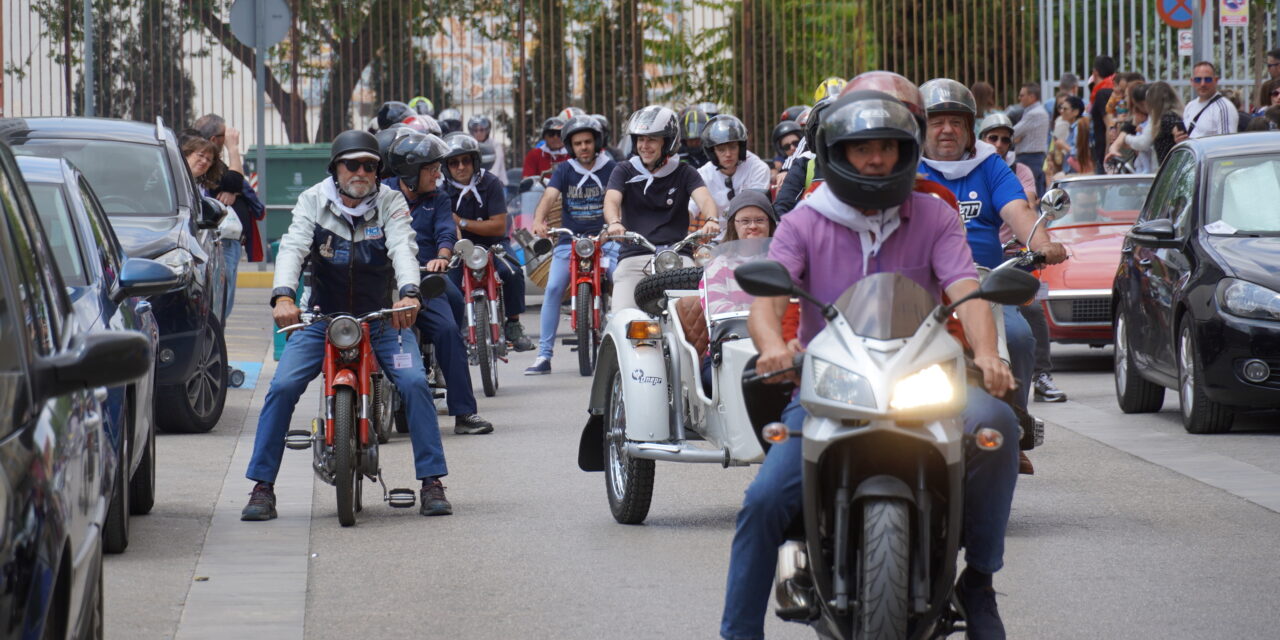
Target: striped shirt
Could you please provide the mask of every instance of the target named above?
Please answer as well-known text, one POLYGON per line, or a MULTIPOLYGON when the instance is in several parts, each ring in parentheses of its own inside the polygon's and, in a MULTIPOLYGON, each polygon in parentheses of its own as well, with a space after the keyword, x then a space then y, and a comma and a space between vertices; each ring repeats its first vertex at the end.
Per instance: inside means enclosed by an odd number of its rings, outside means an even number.
POLYGON ((1201 98, 1188 102, 1184 109, 1183 118, 1184 124, 1193 139, 1222 134, 1236 133, 1239 115, 1231 101, 1223 97, 1210 104, 1201 98), (1192 121, 1196 119, 1198 114, 1200 114, 1193 128, 1192 121))
POLYGON ((1039 101, 1032 105, 1025 108, 1021 118, 1014 128, 1013 141, 1017 153, 1022 154, 1046 153, 1048 145, 1050 123, 1048 114, 1039 101))

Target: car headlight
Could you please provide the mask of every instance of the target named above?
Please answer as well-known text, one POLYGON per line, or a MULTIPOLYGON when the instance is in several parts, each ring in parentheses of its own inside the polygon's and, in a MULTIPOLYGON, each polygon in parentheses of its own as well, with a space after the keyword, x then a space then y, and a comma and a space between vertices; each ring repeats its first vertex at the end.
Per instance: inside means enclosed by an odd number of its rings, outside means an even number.
POLYGON ((712 259, 712 251, 707 245, 700 246, 694 251, 693 258, 697 266, 704 267, 712 259))
POLYGON ((890 408, 896 410, 908 410, 929 406, 949 404, 956 396, 956 389, 951 378, 941 365, 934 364, 900 380, 894 386, 890 401, 890 408))
POLYGON ((362 337, 361 325, 352 317, 342 316, 331 321, 327 329, 327 339, 338 349, 343 350, 355 347, 360 341, 362 337))
POLYGON ((816 382, 815 393, 822 398, 850 405, 869 407, 875 407, 875 396, 870 384, 866 378, 847 369, 817 358, 812 359, 812 374, 816 382))
POLYGON ((474 247, 464 258, 465 264, 473 270, 477 270, 485 268, 489 260, 488 251, 481 247, 474 247))
POLYGON ((684 264, 680 255, 674 251, 668 250, 664 250, 657 254, 655 261, 655 272, 662 273, 679 268, 684 264))
POLYGON ((194 256, 187 250, 183 248, 175 248, 154 259, 158 262, 167 266, 174 271, 180 280, 186 280, 191 274, 194 269, 194 256))
POLYGON ((1280 293, 1250 282, 1227 278, 1219 282, 1217 293, 1219 305, 1230 314, 1246 318, 1269 320, 1280 320, 1280 293))
POLYGON ((595 250, 595 241, 589 238, 579 238, 574 241, 574 251, 579 257, 586 258, 592 256, 595 250))

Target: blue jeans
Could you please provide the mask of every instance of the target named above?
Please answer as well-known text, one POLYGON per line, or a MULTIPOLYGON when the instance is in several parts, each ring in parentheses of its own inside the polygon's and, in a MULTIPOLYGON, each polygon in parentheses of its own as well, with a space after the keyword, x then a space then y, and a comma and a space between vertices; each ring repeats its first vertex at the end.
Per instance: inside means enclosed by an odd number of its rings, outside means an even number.
POLYGON ((1027 408, 1028 395, 1032 385, 1032 378, 1035 367, 1037 342, 1029 324, 1017 306, 1003 306, 1006 342, 1010 357, 1010 367, 1018 386, 1014 391, 1015 402, 1023 409, 1027 408))
POLYGON ((454 416, 474 414, 478 411, 468 367, 467 352, 449 301, 441 296, 425 300, 415 324, 423 339, 430 341, 446 382, 448 413, 454 416))
MULTIPOLYGON (((747 489, 732 543, 725 604, 720 631, 722 638, 731 640, 764 638, 764 621, 774 580, 778 547, 783 543, 785 530, 802 509, 802 438, 794 437, 770 449, 755 479, 747 489)), ((1005 536, 1018 470, 1018 426, 1013 412, 1007 405, 974 386, 968 387, 968 404, 963 414, 965 431, 970 434, 983 425, 1003 433, 1005 445, 995 452, 976 452, 967 457, 962 535, 967 565, 992 574, 1002 568, 1005 536)), ((783 413, 783 422, 796 432, 802 428, 807 412, 794 398, 783 413)))
MULTIPOLYGON (((522 269, 513 263, 513 258, 509 255, 504 259, 494 259, 495 269, 502 286, 502 293, 505 312, 508 318, 514 318, 525 311, 525 277, 522 269)), ((461 291, 463 270, 467 268, 463 265, 450 271, 448 276, 461 291)), ((509 247, 507 253, 511 253, 509 247)))
MULTIPOLYGON (((285 438, 296 404, 310 381, 320 373, 324 357, 327 323, 317 323, 294 333, 287 342, 269 389, 260 415, 253 453, 246 474, 249 479, 262 482, 275 482, 282 458, 285 438)), ((396 333, 387 320, 372 322, 370 333, 374 352, 384 373, 397 388, 405 404, 415 464, 416 477, 420 479, 447 475, 442 443, 430 390, 412 331, 406 329, 396 333), (402 349, 412 358, 410 368, 398 369, 393 368, 393 356, 402 349)))
MULTIPOLYGON (((540 314, 540 325, 539 356, 549 358, 553 357, 554 343, 560 320, 560 302, 563 298, 570 279, 570 261, 572 257, 572 245, 567 243, 555 246, 551 265, 549 271, 547 283, 544 289, 544 299, 540 314)), ((604 269, 606 273, 611 273, 613 267, 617 262, 616 258, 619 246, 615 241, 604 244, 603 251, 604 269)))
POLYGON ((237 280, 238 265, 242 252, 242 247, 239 240, 224 239, 220 240, 226 265, 226 304, 225 311, 222 317, 225 325, 226 319, 230 317, 234 303, 237 280))

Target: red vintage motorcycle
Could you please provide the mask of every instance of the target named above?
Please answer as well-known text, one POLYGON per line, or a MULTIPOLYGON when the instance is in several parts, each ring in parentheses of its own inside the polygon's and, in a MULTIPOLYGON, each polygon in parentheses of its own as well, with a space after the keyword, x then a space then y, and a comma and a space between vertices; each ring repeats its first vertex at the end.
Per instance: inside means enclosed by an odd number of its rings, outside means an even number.
MULTIPOLYGON (((572 250, 568 287, 571 297, 571 326, 575 334, 580 374, 587 377, 593 374, 605 316, 609 308, 609 295, 606 289, 607 275, 602 265, 602 259, 605 240, 602 233, 595 236, 577 235, 565 228, 550 228, 547 232, 550 237, 557 237, 563 234, 570 237, 572 250)), ((544 302, 544 304, 555 303, 559 301, 544 302)))
POLYGON ((497 361, 507 362, 507 343, 504 335, 503 322, 506 315, 502 295, 502 284, 493 261, 505 258, 505 249, 500 245, 495 245, 492 250, 476 245, 468 239, 462 239, 455 244, 450 269, 462 264, 461 288, 466 309, 467 324, 464 341, 467 347, 469 363, 478 365, 485 397, 494 397, 498 388, 497 361))
MULTIPOLYGON (((392 430, 395 388, 380 369, 370 338, 370 322, 390 317, 397 309, 384 309, 357 317, 348 313, 320 314, 318 306, 312 313, 302 313, 301 322, 281 328, 276 333, 285 333, 304 328, 318 322, 327 322, 325 351, 322 369, 324 388, 319 417, 313 419, 310 430, 289 430, 286 435, 286 447, 295 450, 313 449, 313 470, 320 479, 336 487, 339 523, 343 526, 354 526, 356 513, 362 510, 361 479, 366 478, 382 486, 384 502, 395 508, 412 508, 416 502, 415 490, 407 488, 387 489, 379 463, 378 448, 379 436, 392 430)), ((442 276, 430 276, 422 281, 421 294, 424 299, 443 294, 445 286, 442 276)))

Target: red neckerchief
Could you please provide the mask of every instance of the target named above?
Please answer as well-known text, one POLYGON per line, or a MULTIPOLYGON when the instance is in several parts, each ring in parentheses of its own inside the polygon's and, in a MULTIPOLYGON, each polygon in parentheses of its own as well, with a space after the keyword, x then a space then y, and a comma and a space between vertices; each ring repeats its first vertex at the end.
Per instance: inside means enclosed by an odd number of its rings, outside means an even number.
POLYGON ((1095 84, 1091 91, 1091 95, 1090 102, 1091 104, 1096 101, 1097 93, 1104 88, 1114 89, 1114 75, 1111 75, 1095 84))

